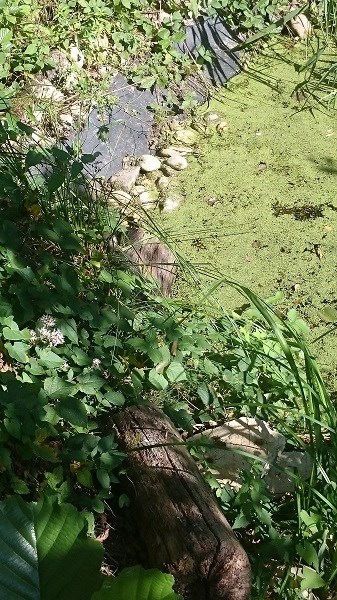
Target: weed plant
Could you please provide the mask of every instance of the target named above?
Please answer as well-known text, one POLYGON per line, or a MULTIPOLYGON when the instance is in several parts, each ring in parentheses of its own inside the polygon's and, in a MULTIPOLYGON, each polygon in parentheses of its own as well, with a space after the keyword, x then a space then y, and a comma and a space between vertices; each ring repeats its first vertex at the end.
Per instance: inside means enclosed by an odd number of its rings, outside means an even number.
MULTIPOLYGON (((158 403, 185 433, 243 415, 262 418, 284 434, 291 448, 308 451, 314 463, 310 479, 304 481, 294 473, 295 492, 274 499, 265 487, 263 465, 253 460, 251 470, 243 474, 243 486, 236 492, 207 475, 224 511, 250 556, 253 572, 253 598, 301 598, 310 589, 317 598, 333 598, 336 588, 336 410, 328 395, 313 356, 301 337, 301 323, 293 316, 280 319, 270 307, 249 290, 214 274, 215 285, 233 285, 253 306, 246 314, 211 313, 212 289, 192 305, 162 298, 154 285, 127 269, 107 250, 106 233, 118 232, 122 218, 103 201, 75 191, 84 183, 85 165, 92 157, 70 154, 56 146, 48 151, 29 146, 30 129, 15 120, 3 122, 0 183, 0 279, 0 414, 1 458, 0 492, 3 499, 17 493, 28 501, 44 497, 74 504, 92 514, 101 513, 118 502, 122 507, 128 501, 120 481, 124 457, 111 432, 110 415, 128 405, 148 401, 158 403)), ((160 236, 153 220, 148 217, 149 228, 160 236)))

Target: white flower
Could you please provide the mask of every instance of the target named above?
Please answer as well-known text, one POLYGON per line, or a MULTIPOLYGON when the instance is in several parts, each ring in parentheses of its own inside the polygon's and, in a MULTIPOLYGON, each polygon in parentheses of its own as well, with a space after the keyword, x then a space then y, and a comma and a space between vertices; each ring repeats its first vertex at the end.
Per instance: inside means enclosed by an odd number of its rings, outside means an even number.
POLYGON ((37 335, 35 331, 33 330, 31 330, 29 331, 30 335, 30 340, 32 344, 33 342, 33 344, 37 342, 37 335))
POLYGON ((45 327, 38 328, 38 334, 40 338, 40 340, 46 343, 47 343, 51 346, 56 346, 60 345, 64 343, 64 337, 61 331, 57 329, 49 329, 48 327, 44 326, 45 327))
POLYGON ((43 315, 40 320, 43 326, 47 327, 51 327, 55 326, 56 321, 55 320, 51 315, 43 315))
POLYGON ((101 360, 97 358, 94 358, 92 362, 92 367, 95 368, 100 368, 101 362, 101 360))
POLYGON ((50 344, 51 346, 55 346, 62 345, 64 342, 64 337, 61 331, 56 329, 54 329, 50 331, 50 344))

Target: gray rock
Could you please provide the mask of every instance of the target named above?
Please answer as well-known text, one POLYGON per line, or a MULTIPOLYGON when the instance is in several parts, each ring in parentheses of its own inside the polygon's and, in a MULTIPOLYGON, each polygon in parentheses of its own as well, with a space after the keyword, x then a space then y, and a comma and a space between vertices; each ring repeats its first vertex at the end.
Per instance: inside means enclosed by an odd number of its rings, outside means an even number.
POLYGON ((43 78, 41 81, 37 80, 34 82, 35 88, 35 94, 38 99, 45 100, 50 100, 54 102, 61 102, 64 98, 64 94, 58 89, 47 79, 43 78))
POLYGON ((195 151, 191 148, 186 146, 179 146, 174 145, 164 148, 162 148, 159 152, 161 156, 165 157, 169 157, 177 153, 181 154, 182 156, 193 153, 195 151))
POLYGON ((260 419, 242 417, 215 428, 193 436, 190 440, 199 440, 204 437, 215 440, 218 446, 207 448, 205 458, 211 462, 215 469, 216 475, 223 483, 228 483, 237 490, 241 484, 240 471, 249 470, 251 461, 237 450, 249 454, 263 464, 265 472, 264 479, 270 492, 275 495, 279 495, 289 492, 293 492, 295 488, 296 472, 305 480, 310 476, 312 467, 312 458, 305 452, 284 452, 285 442, 285 437, 260 419), (223 449, 218 443, 223 443, 223 449))
POLYGON ((146 187, 143 185, 137 185, 132 189, 131 194, 134 196, 139 196, 141 193, 146 191, 146 187))
POLYGON ((108 201, 108 203, 113 205, 120 204, 127 205, 131 203, 132 201, 132 196, 123 190, 113 190, 109 196, 108 201))
POLYGON ((140 171, 140 166, 135 166, 129 168, 120 170, 117 174, 110 179, 110 183, 115 187, 125 191, 129 193, 134 186, 139 175, 140 171))
POLYGON ((170 179, 169 178, 163 175, 158 179, 157 184, 157 186, 160 191, 166 190, 169 185, 170 181, 170 179))
POLYGON ((139 164, 141 170, 146 173, 151 173, 151 172, 159 170, 161 166, 161 162, 159 158, 150 154, 145 154, 140 157, 139 164))
POLYGON ((167 166, 168 166, 177 171, 181 171, 187 168, 188 164, 188 163, 185 157, 181 156, 179 153, 175 153, 170 156, 166 161, 167 166))
POLYGON ((234 31, 229 28, 221 16, 217 15, 213 17, 205 17, 201 16, 186 27, 186 36, 184 41, 177 46, 183 53, 191 55, 197 60, 199 54, 198 49, 203 46, 212 53, 213 57, 209 63, 207 60, 203 66, 203 75, 215 85, 222 85, 240 71, 240 58, 239 53, 234 50, 240 41, 237 37, 234 31))
POLYGON ((179 197, 175 196, 173 197, 168 197, 164 199, 163 206, 163 212, 172 212, 178 208, 179 208, 180 204, 181 204, 181 200, 179 197))
POLYGON ((141 204, 144 208, 153 208, 156 206, 158 199, 158 194, 153 190, 149 190, 151 191, 144 191, 139 194, 139 200, 141 204))
POLYGON ((177 141, 188 146, 191 145, 195 144, 197 140, 197 134, 196 132, 191 130, 192 129, 179 129, 175 132, 174 136, 177 141))
POLYGON ((164 176, 169 178, 177 175, 177 171, 171 167, 166 164, 163 164, 161 170, 164 176))

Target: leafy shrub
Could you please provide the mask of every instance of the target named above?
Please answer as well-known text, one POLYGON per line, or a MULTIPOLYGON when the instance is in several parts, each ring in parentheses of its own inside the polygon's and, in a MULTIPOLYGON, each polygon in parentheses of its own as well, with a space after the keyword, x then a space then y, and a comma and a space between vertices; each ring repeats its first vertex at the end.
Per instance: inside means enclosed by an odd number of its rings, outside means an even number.
POLYGON ((59 504, 55 499, 45 498, 37 503, 27 503, 18 497, 14 497, 0 504, 0 546, 2 554, 0 569, 0 590, 2 597, 11 600, 32 600, 37 597, 43 600, 116 600, 182 600, 172 589, 173 577, 155 570, 146 571, 139 566, 126 569, 117 577, 105 577, 99 572, 103 556, 103 546, 87 535, 87 525, 85 517, 69 504, 59 504), (13 564, 15 564, 15 577, 13 577, 13 564))

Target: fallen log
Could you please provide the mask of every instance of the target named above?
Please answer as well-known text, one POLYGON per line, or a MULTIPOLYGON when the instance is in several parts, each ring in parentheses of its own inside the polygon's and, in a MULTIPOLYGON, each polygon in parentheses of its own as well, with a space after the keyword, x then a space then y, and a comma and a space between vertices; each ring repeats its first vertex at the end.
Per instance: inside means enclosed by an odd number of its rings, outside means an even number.
POLYGON ((176 591, 183 595, 184 600, 248 600, 250 592, 250 568, 247 556, 218 506, 209 487, 202 477, 178 432, 161 410, 152 406, 126 408, 113 419, 120 443, 128 453, 127 474, 129 480, 132 511, 149 558, 149 565, 173 574, 176 582, 176 591))

